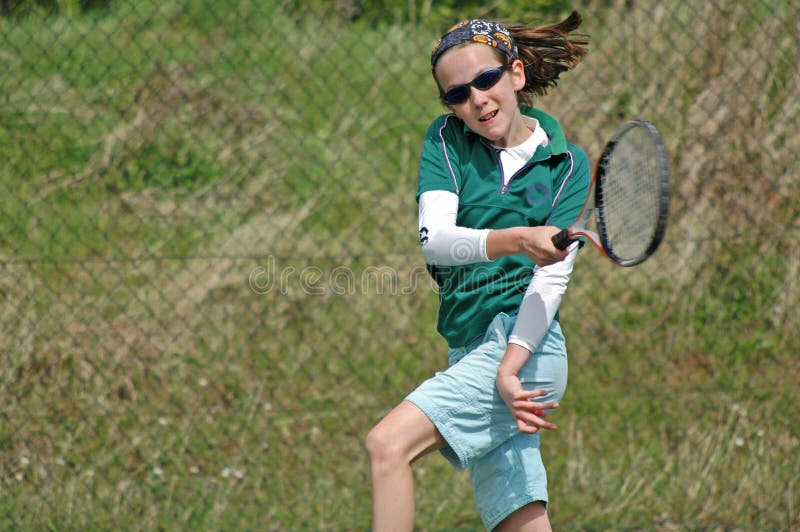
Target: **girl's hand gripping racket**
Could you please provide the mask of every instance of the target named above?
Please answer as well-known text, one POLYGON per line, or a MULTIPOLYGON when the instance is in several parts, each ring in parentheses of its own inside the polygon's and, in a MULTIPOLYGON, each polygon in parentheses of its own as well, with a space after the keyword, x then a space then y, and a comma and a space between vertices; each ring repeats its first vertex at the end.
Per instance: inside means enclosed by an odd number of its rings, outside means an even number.
POLYGON ((625 122, 607 143, 596 165, 584 206, 576 221, 552 238, 554 245, 563 250, 579 237, 584 237, 594 244, 612 262, 621 266, 633 266, 642 262, 656 251, 665 233, 670 192, 670 176, 666 150, 660 135, 654 126, 647 121, 638 119, 625 122), (599 234, 586 229, 593 210, 599 234))

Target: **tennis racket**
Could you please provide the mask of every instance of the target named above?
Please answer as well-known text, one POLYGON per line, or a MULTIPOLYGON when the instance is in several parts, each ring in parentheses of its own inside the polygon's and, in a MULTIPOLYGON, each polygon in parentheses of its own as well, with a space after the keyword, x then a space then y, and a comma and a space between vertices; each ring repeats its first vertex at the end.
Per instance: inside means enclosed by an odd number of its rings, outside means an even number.
POLYGON ((563 250, 580 237, 584 237, 615 264, 628 267, 640 264, 656 251, 665 234, 670 194, 670 174, 666 150, 660 135, 656 128, 646 120, 636 119, 625 122, 606 144, 595 167, 587 197, 581 212, 573 224, 552 237, 555 247, 563 250), (598 232, 586 229, 593 211, 598 232))

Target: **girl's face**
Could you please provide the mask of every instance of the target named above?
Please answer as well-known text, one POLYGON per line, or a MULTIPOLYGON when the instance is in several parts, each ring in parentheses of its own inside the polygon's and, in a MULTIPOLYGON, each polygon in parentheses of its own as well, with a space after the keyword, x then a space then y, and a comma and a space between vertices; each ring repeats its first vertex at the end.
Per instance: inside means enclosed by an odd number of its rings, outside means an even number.
MULTIPOLYGON (((505 71, 497 84, 484 91, 469 86, 469 98, 462 103, 448 105, 449 109, 469 127, 495 145, 501 147, 511 147, 522 143, 531 133, 523 121, 518 105, 516 93, 524 87, 525 79, 522 61, 515 60, 509 69, 505 71)), ((437 63, 435 69, 436 77, 440 85, 445 92, 460 85, 468 84, 477 76, 490 69, 501 66, 492 48, 484 44, 477 43, 453 48, 444 53, 437 63)))

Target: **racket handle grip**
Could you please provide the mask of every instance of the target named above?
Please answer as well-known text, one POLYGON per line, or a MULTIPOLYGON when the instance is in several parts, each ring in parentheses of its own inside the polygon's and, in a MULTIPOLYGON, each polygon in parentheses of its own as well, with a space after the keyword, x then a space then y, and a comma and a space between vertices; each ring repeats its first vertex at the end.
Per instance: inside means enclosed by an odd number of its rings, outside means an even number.
POLYGON ((556 234, 552 237, 552 241, 554 245, 557 249, 563 250, 567 248, 575 240, 570 237, 567 228, 563 228, 560 232, 556 234))

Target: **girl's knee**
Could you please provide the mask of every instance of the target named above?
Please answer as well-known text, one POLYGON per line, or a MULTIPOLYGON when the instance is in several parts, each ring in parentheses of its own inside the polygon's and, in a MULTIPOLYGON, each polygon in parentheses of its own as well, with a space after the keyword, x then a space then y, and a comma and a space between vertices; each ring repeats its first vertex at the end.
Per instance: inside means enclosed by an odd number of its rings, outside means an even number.
POLYGON ((380 454, 384 454, 389 451, 392 445, 393 438, 391 434, 392 428, 385 418, 375 425, 368 433, 365 440, 365 446, 367 453, 371 456, 380 454))
POLYGON ((390 427, 387 427, 385 422, 381 422, 374 426, 367 435, 365 441, 365 448, 373 468, 378 467, 391 467, 404 461, 402 448, 393 436, 390 427))
POLYGON ((388 467, 407 465, 420 456, 442 446, 443 440, 434 425, 419 408, 409 403, 404 402, 398 406, 369 431, 365 440, 366 451, 372 464, 388 467))
POLYGON ((378 453, 383 446, 383 440, 384 438, 379 424, 373 426, 366 436, 364 444, 365 445, 365 449, 370 458, 378 453))

